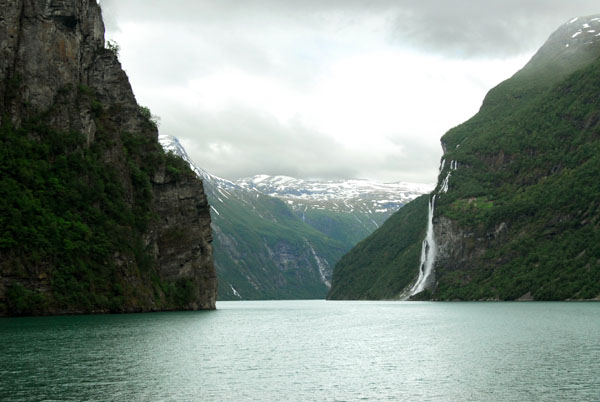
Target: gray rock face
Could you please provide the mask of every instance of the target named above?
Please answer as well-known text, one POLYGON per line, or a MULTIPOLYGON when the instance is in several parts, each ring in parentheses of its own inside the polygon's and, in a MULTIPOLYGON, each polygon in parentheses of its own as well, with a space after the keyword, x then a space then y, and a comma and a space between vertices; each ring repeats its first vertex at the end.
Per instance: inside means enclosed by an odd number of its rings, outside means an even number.
MULTIPOLYGON (((148 139, 148 146, 158 147, 158 131, 140 111, 128 79, 114 51, 105 48, 104 29, 100 7, 95 0, 0 0, 0 125, 6 118, 16 127, 35 117, 56 130, 80 132, 85 135, 88 148, 96 142, 98 134, 102 129, 104 159, 120 173, 118 179, 128 198, 133 203, 135 191, 123 144, 123 133, 136 133, 148 139)), ((170 281, 182 279, 190 280, 194 285, 194 300, 186 307, 192 309, 215 309, 216 291, 216 276, 213 264, 209 208, 201 180, 187 176, 175 178, 168 173, 165 166, 156 166, 156 172, 152 181, 151 213, 153 217, 144 236, 147 249, 153 250, 153 257, 161 278, 170 281)), ((151 289, 139 290, 141 295, 123 309, 133 311, 161 309, 151 289)), ((138 288, 148 287, 149 280, 132 274, 124 274, 130 281, 139 281, 138 288)), ((115 255, 115 264, 125 266, 132 265, 122 256, 115 255)))
POLYGON ((484 255, 485 251, 496 244, 503 239, 502 235, 506 232, 506 224, 502 223, 490 231, 485 231, 472 227, 468 230, 462 227, 452 220, 444 216, 439 216, 434 221, 434 235, 437 240, 437 254, 436 265, 442 266, 449 271, 471 266, 476 261, 484 255))
POLYGON ((157 256, 161 273, 164 278, 173 281, 183 278, 190 278, 198 285, 194 287, 195 294, 194 301, 190 307, 194 309, 211 309, 215 308, 217 292, 217 278, 213 262, 212 235, 210 223, 209 206, 200 179, 186 178, 182 180, 163 180, 154 184, 155 210, 159 216, 156 228, 156 236, 150 240, 156 247, 158 251, 157 256))
MULTIPOLYGON (((104 29, 99 6, 93 1, 9 1, 0 3, 4 17, 0 22, 3 37, 0 41, 2 59, 0 63, 0 80, 7 82, 16 96, 11 99, 2 98, 1 102, 4 110, 10 111, 9 115, 16 122, 34 112, 45 111, 55 105, 58 93, 66 87, 90 83, 90 71, 100 69, 107 63, 98 63, 104 47, 104 29)), ((61 112, 54 114, 54 121, 61 128, 75 128, 82 123, 79 116, 66 116, 61 112)), ((95 79, 98 89, 103 88, 105 93, 112 89, 95 79)), ((131 92, 128 101, 134 100, 131 92)))

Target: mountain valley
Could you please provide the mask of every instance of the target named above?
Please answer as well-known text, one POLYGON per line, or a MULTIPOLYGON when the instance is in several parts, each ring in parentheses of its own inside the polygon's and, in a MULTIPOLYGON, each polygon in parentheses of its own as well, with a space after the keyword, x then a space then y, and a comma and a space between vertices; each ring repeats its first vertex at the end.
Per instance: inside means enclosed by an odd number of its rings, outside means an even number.
POLYGON ((233 182, 213 175, 198 167, 190 158, 177 138, 161 134, 159 139, 164 149, 182 157, 203 180, 211 208, 214 237, 215 264, 219 277, 219 300, 262 299, 324 298, 330 287, 333 266, 341 256, 374 230, 391 214, 413 198, 430 190, 432 186, 408 183, 382 184, 365 180, 331 181, 307 181, 281 176, 257 176, 233 182))

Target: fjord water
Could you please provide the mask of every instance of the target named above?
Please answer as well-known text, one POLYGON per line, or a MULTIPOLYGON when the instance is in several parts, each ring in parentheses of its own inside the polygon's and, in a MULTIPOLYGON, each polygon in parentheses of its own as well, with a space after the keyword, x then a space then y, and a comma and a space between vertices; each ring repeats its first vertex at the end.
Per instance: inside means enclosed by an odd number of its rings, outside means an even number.
POLYGON ((0 401, 46 400, 96 400, 323 401, 384 400, 469 401, 591 401, 600 398, 600 303, 459 303, 391 302, 266 301, 262 302, 219 302, 218 311, 4 319, 0 320, 0 401))

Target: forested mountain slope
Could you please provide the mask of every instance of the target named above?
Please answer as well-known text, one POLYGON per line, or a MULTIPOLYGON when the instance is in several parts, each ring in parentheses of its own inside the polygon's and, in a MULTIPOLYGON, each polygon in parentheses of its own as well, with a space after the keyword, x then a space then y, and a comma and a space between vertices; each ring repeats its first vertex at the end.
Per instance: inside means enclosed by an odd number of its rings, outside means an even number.
MULTIPOLYGON (((444 153, 438 184, 429 198, 433 200, 432 225, 432 240, 417 264, 414 256, 410 261, 413 269, 399 280, 410 284, 398 292, 396 287, 388 285, 389 291, 376 293, 376 298, 399 298, 406 297, 442 300, 532 299, 539 300, 590 299, 600 297, 600 139, 600 15, 572 20, 560 27, 522 70, 489 92, 478 114, 468 121, 445 134, 442 139, 444 153), (432 271, 419 275, 419 270, 430 264, 432 271), (423 282, 424 287, 415 288, 416 280, 423 282)), ((356 277, 345 278, 347 267, 343 260, 335 267, 332 290, 341 282, 350 282, 356 277)), ((331 292, 331 298, 367 298, 370 293, 345 291, 331 292)), ((414 236, 412 244, 396 243, 399 249, 420 245, 425 236, 414 236)), ((403 238, 403 225, 397 225, 394 237, 403 238)), ((424 212, 414 216, 425 225, 424 212)), ((380 277, 366 279, 376 284, 380 277)), ((370 248, 378 249, 377 240, 370 248)), ((426 212, 427 205, 419 207, 426 212)))

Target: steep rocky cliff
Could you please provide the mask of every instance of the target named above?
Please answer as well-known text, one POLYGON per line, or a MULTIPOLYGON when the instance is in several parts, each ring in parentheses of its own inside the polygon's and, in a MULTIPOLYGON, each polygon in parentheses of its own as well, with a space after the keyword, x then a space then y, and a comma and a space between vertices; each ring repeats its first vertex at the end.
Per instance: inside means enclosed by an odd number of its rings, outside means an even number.
MULTIPOLYGON (((600 15, 574 19, 561 26, 523 69, 488 93, 478 114, 468 121, 445 134, 441 140, 444 153, 437 187, 430 196, 429 229, 426 235, 414 236, 412 242, 396 243, 398 253, 418 245, 422 250, 419 258, 413 253, 406 258, 413 268, 394 281, 409 284, 400 291, 394 286, 387 286, 391 290, 376 293, 376 298, 401 298, 451 300, 552 300, 600 298, 600 188, 597 179, 600 173, 600 15)), ((343 277, 349 266, 341 263, 334 269, 333 290, 339 281, 350 283, 359 276, 343 277)), ((333 298, 359 298, 370 297, 365 291, 345 291, 345 287, 329 296, 333 298)), ((379 239, 370 248, 375 258, 385 252, 379 239)), ((427 205, 421 204, 422 215, 414 215, 424 227, 427 205)), ((406 229, 398 225, 395 237, 403 238, 406 229)), ((375 284, 380 279, 377 275, 364 280, 375 284)))
POLYGON ((436 280, 431 287, 432 297, 446 299, 534 299, 541 300, 592 299, 600 296, 599 202, 600 186, 596 179, 600 173, 600 102, 600 15, 572 19, 557 30, 524 68, 509 80, 490 91, 478 115, 464 124, 450 131, 442 139, 447 165, 439 177, 448 177, 450 164, 454 168, 447 182, 447 194, 440 195, 434 222, 434 234, 438 251, 435 263, 436 280))
POLYGON ((166 155, 158 143, 157 128, 148 109, 138 106, 126 75, 119 62, 116 48, 105 43, 101 10, 95 0, 0 0, 0 101, 2 172, 0 187, 1 234, 0 243, 0 314, 33 314, 176 309, 210 309, 215 307, 217 277, 213 268, 209 208, 202 184, 185 163, 171 155, 166 155))

